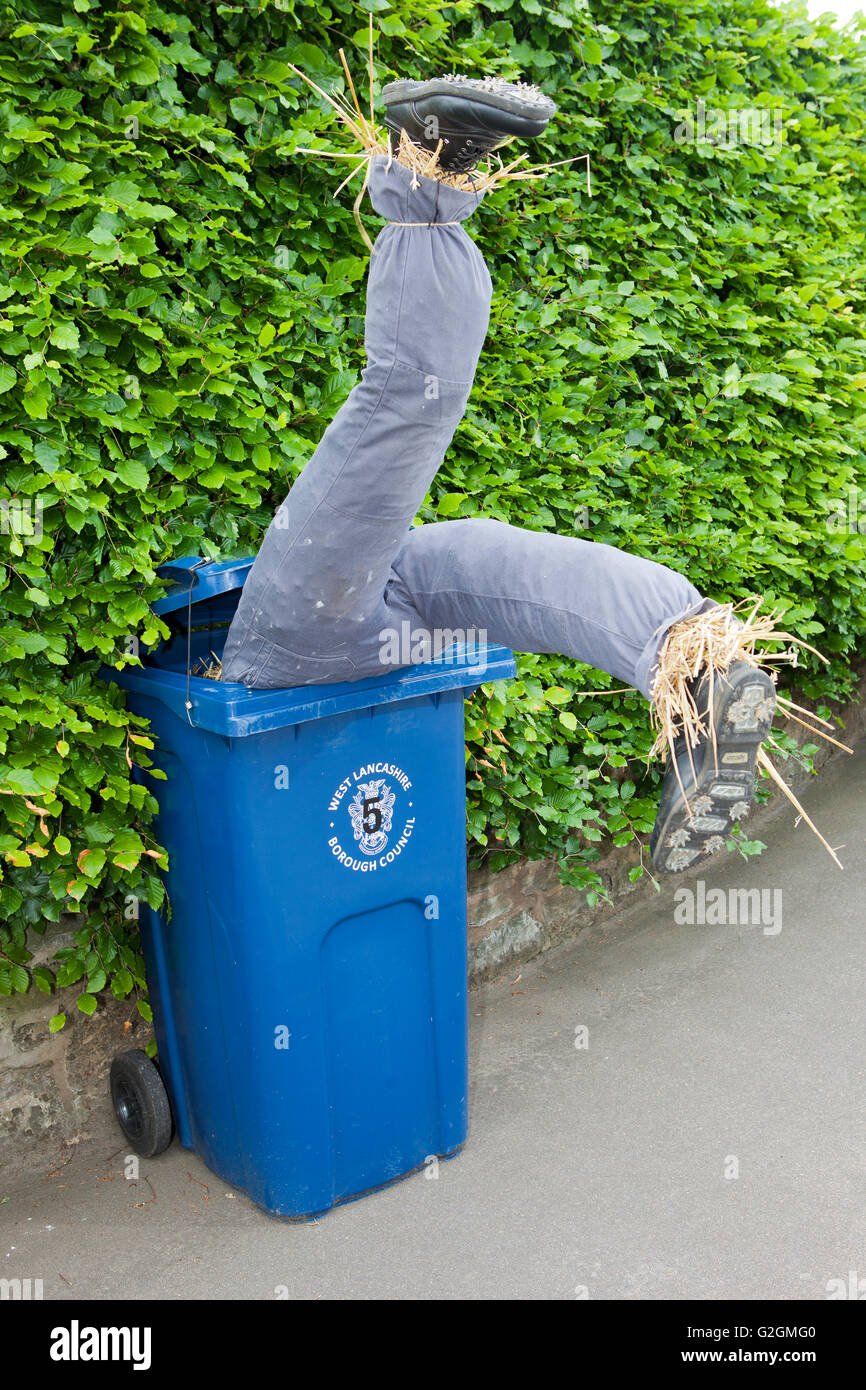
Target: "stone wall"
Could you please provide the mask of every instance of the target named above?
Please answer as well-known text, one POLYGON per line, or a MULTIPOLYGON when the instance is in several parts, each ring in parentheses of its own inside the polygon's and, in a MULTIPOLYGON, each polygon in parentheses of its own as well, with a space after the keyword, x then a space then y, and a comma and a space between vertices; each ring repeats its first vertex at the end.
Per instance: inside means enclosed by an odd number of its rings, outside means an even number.
MULTIPOLYGON (((111 1113, 108 1097, 108 1072, 113 1055, 127 1047, 144 1047, 153 1031, 140 1017, 134 1002, 116 1000, 108 990, 100 994, 98 1011, 89 1019, 74 1006, 80 985, 59 993, 68 995, 66 1027, 57 1034, 48 1033, 48 1020, 65 1006, 56 995, 47 996, 31 988, 30 992, 0 999, 0 1199, 3 1179, 35 1165, 41 1170, 61 1160, 69 1145, 93 1134, 94 1126, 104 1129, 111 1113)), ((64 918, 36 942, 32 964, 49 963, 55 951, 74 944, 71 934, 81 926, 80 919, 64 918)))

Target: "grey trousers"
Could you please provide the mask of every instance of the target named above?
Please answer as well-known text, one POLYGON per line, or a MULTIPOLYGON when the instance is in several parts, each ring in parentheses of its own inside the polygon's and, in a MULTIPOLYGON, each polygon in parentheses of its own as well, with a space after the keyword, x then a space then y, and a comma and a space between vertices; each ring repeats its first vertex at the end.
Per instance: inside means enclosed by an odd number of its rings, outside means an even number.
POLYGON ((649 695, 657 654, 670 625, 685 616, 713 606, 677 571, 610 546, 556 534, 532 531, 490 519, 468 518, 410 528, 464 412, 489 323, 492 282, 484 258, 462 225, 484 196, 458 191, 375 155, 368 184, 374 210, 389 220, 376 237, 368 275, 365 333, 367 365, 271 523, 246 582, 224 649, 222 678, 262 689, 350 681, 429 659, 445 630, 526 652, 561 653, 603 671, 649 695))

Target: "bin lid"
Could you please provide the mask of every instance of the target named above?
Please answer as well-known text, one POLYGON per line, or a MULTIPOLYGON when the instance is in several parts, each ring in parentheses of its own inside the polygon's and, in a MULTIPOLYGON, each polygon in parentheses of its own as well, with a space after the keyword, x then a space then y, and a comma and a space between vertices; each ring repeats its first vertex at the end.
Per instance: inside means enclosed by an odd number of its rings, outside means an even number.
POLYGON ((152 603, 151 607, 155 613, 162 614, 187 607, 190 601, 190 591, 193 605, 213 598, 223 593, 243 586, 253 563, 254 557, 246 557, 223 561, 211 561, 199 556, 192 555, 175 559, 167 562, 157 568, 157 576, 169 585, 166 595, 152 603))
POLYGON ((380 705, 460 689, 468 695, 483 684, 516 676, 516 665, 512 650, 498 645, 471 646, 456 644, 436 660, 349 682, 271 689, 254 689, 238 683, 226 683, 155 667, 116 669, 102 666, 99 675, 104 679, 118 684, 132 694, 158 700, 184 720, 199 728, 228 737, 243 737, 380 705), (185 708, 188 688, 191 709, 185 708))

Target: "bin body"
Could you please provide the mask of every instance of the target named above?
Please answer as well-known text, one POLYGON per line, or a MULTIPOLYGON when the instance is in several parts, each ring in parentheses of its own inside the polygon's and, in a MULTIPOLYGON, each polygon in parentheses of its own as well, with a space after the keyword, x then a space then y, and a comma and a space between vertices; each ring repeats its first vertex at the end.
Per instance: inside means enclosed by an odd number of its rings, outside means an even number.
MULTIPOLYGON (((185 640, 182 634, 148 668, 105 673, 126 687, 129 707, 148 718, 157 744, 152 758, 167 780, 148 779, 161 806, 154 833, 169 852, 168 904, 157 913, 142 903, 140 924, 159 1055, 180 1142, 272 1215, 300 1220, 393 1181, 435 1157, 454 1154, 467 1134, 467 991, 464 697, 480 684, 514 674, 513 654, 498 646, 353 683, 267 692, 191 677, 188 719, 185 640)), ((205 645, 216 650, 223 632, 205 634, 205 645)), ((232 596, 213 600, 223 616, 232 596)))

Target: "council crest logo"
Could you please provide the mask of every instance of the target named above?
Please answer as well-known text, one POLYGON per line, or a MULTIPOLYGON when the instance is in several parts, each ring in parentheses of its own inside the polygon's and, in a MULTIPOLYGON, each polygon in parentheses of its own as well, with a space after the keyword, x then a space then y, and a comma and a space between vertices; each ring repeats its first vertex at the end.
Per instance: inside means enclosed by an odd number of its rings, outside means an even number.
POLYGON ((331 835, 327 842, 331 852, 343 866, 355 872, 371 872, 388 866, 401 854, 410 841, 415 825, 415 815, 406 814, 413 810, 413 783, 402 768, 390 762, 375 762, 356 768, 338 785, 327 807, 336 817, 330 821, 331 835), (350 829, 355 843, 347 837, 350 829), (403 827, 398 835, 396 829, 401 823, 403 827))

